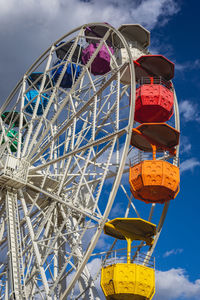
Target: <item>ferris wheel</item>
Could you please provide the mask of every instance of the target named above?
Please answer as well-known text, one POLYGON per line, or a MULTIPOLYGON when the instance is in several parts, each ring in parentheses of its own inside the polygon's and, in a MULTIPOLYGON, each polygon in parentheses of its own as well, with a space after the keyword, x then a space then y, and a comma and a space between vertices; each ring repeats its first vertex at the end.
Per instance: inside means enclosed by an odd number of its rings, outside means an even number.
MULTIPOLYGON (((0 251, 1 255, 0 268, 0 299, 100 299, 97 288, 87 266, 89 260, 106 222, 119 188, 122 189, 127 198, 126 218, 132 213, 150 222, 154 215, 157 226, 154 243, 148 250, 148 255, 152 254, 163 225, 169 202, 161 200, 153 202, 146 206, 146 199, 144 195, 137 196, 134 187, 129 191, 120 179, 130 170, 127 158, 133 154, 141 158, 141 151, 150 152, 148 143, 158 142, 147 128, 134 122, 137 84, 147 76, 153 78, 161 76, 156 68, 152 72, 152 60, 159 61, 169 77, 159 85, 166 86, 172 78, 171 64, 164 58, 151 56, 147 49, 149 42, 149 32, 140 25, 123 25, 117 30, 106 23, 91 23, 77 28, 62 37, 43 53, 29 69, 0 108, 0 185, 1 189, 0 212, 0 251), (140 215, 132 195, 137 199, 144 196, 140 204, 145 207, 144 217, 140 215), (149 65, 145 60, 145 55, 152 59, 149 65), (141 141, 141 131, 145 139, 141 141)), ((163 146, 160 135, 157 160, 171 160, 173 165, 178 165, 178 142, 172 142, 170 138, 168 144, 163 146)), ((173 134, 177 137, 179 129, 178 107, 173 87, 171 83, 169 89, 173 92, 174 102, 173 134)), ((155 126, 155 136, 163 131, 155 126)), ((173 115, 171 109, 166 120, 173 115)), ((175 190, 173 199, 178 191, 176 186, 175 190)))

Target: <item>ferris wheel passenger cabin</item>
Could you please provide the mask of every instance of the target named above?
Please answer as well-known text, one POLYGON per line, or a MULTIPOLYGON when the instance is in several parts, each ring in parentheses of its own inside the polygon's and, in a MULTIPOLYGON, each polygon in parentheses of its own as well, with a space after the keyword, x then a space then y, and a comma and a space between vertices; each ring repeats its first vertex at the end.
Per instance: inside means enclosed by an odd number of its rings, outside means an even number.
POLYGON ((73 41, 67 42, 69 43, 62 42, 57 45, 56 46, 56 52, 57 60, 54 64, 53 66, 53 70, 51 72, 53 83, 53 85, 55 85, 59 79, 60 76, 64 69, 66 68, 65 72, 60 84, 61 87, 66 89, 67 88, 71 88, 79 76, 81 72, 82 69, 80 65, 81 61, 82 53, 82 48, 78 43, 75 47, 73 41), (70 58, 70 62, 66 64, 68 58, 70 58))
MULTIPOLYGON (((31 73, 28 77, 28 80, 27 81, 29 85, 30 86, 35 89, 38 89, 39 90, 41 86, 43 78, 43 73, 41 72, 35 72, 31 73)), ((48 89, 52 88, 52 84, 51 82, 48 74, 46 74, 46 80, 45 78, 44 88, 45 90, 48 89)))
POLYGON ((179 137, 180 133, 177 130, 165 123, 144 123, 135 128, 132 129, 131 145, 140 150, 137 156, 134 157, 130 164, 129 178, 130 188, 134 198, 141 200, 147 203, 163 203, 175 198, 179 191, 180 176, 179 173, 179 167, 165 160, 164 152, 168 151, 171 156, 174 157, 176 150, 176 146, 179 142, 179 137), (156 152, 164 153, 162 159, 156 159, 156 152), (153 159, 150 161, 149 153, 153 153, 153 159), (148 152, 148 156, 144 154, 148 152))
MULTIPOLYGON (((11 152, 15 152, 17 151, 18 139, 18 132, 12 128, 19 128, 20 116, 19 112, 15 111, 4 111, 1 115, 2 121, 7 125, 6 136, 8 137, 9 141, 10 148, 11 152)), ((27 123, 26 119, 23 115, 22 124, 23 125, 21 126, 26 127, 27 123)), ((4 137, 1 144, 5 144, 5 140, 4 137)))
POLYGON ((46 107, 48 103, 49 95, 45 93, 39 94, 40 93, 36 90, 32 89, 33 90, 30 90, 26 93, 24 101, 24 105, 26 112, 32 115, 34 110, 36 106, 38 97, 39 97, 39 102, 37 110, 37 115, 40 116, 43 114, 44 110, 46 107))
MULTIPOLYGON (((80 66, 75 64, 76 63, 68 63, 65 73, 61 81, 60 86, 63 88, 71 88, 73 83, 76 81, 79 76, 81 71, 81 67, 80 66)), ((54 65, 54 68, 52 72, 52 76, 54 84, 55 85, 59 79, 60 76, 63 70, 65 63, 65 61, 58 60, 54 65)))
MULTIPOLYGON (((99 50, 92 63, 91 62, 90 72, 94 75, 103 75, 109 72, 110 70, 110 54, 114 54, 114 50, 112 46, 112 41, 111 37, 108 37, 106 44, 107 45, 103 44, 99 50)), ((91 26, 86 28, 85 31, 86 40, 89 44, 84 50, 83 48, 82 57, 82 61, 85 66, 87 63, 95 52, 98 47, 100 42, 100 38, 104 36, 108 30, 108 28, 98 25, 94 25, 96 26, 91 26)))
MULTIPOLYGON (((20 117, 20 113, 16 111, 6 111, 2 113, 1 117, 5 124, 10 126, 11 128, 18 127, 19 127, 20 117)), ((23 116, 22 126, 28 125, 27 124, 27 122, 25 117, 23 116)))
POLYGON ((159 122, 165 122, 169 120, 173 114, 174 94, 172 84, 170 80, 174 77, 174 64, 162 55, 147 55, 141 57, 134 61, 135 68, 136 82, 136 93, 135 116, 135 121, 140 123, 159 122))
POLYGON ((132 256, 131 251, 131 244, 133 240, 146 242, 146 245, 152 246, 154 240, 153 238, 156 233, 156 225, 139 218, 117 218, 106 223, 104 227, 104 233, 115 238, 127 241, 127 259, 126 261, 126 254, 121 257, 119 256, 121 252, 117 250, 107 256, 103 263, 103 266, 101 272, 101 286, 107 300, 119 300, 123 299, 126 300, 130 299, 137 300, 148 300, 152 299, 155 292, 155 268, 154 259, 147 256, 141 253, 137 252, 132 256))
MULTIPOLYGON (((123 36, 128 44, 132 57, 133 61, 137 59, 141 56, 146 55, 149 53, 147 49, 150 43, 150 32, 147 30, 142 26, 138 24, 123 24, 125 25, 121 25, 118 29, 119 31, 123 36)), ((127 52, 123 45, 119 40, 119 38, 115 35, 113 35, 113 41, 116 46, 118 50, 115 53, 116 62, 120 65, 124 64, 125 62, 129 61, 129 57, 127 52)), ((120 78, 121 83, 126 84, 130 84, 130 68, 127 66, 121 75, 121 80, 120 78)), ((111 66, 114 68, 115 67, 114 62, 111 62, 111 66)))

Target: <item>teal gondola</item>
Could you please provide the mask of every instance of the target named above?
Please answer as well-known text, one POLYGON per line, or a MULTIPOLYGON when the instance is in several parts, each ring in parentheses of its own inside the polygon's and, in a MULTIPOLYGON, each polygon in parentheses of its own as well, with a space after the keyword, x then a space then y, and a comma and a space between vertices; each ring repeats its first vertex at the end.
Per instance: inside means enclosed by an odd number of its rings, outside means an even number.
MULTIPOLYGON (((38 95, 39 94, 38 91, 34 90, 30 90, 30 91, 26 93, 25 100, 25 109, 27 113, 33 114, 34 109, 37 101, 38 95)), ((42 115, 48 103, 49 95, 45 93, 44 93, 40 95, 40 99, 37 111, 37 115, 42 115)))

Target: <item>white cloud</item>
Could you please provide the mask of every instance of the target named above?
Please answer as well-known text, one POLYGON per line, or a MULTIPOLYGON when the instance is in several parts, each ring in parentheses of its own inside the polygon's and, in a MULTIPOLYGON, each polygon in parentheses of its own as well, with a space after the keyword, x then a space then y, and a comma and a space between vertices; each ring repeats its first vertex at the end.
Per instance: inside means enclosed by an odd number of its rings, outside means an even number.
POLYGON ((154 298, 156 300, 160 300, 160 299, 164 300, 183 299, 200 299, 200 279, 198 279, 194 282, 191 282, 188 277, 184 269, 179 268, 177 269, 171 268, 173 269, 171 269, 167 271, 156 271, 156 294, 154 298))
POLYGON ((30 0, 0 0, 0 35, 1 45, 0 68, 0 75, 1 79, 0 86, 2 101, 8 95, 16 83, 26 71, 36 58, 55 41, 70 30, 75 28, 80 25, 92 22, 107 22, 117 27, 124 23, 140 23, 148 29, 152 29, 166 22, 174 15, 178 12, 179 8, 176 0, 104 0, 81 1, 79 0, 42 0, 38 1, 30 0))
POLYGON ((179 8, 176 0, 144 0, 140 1, 124 0, 101 0, 103 1, 95 0, 86 2, 77 0, 70 1, 56 0, 44 0, 40 1, 28 0, 30 1, 22 0, 0 0, 1 9, 0 14, 1 23, 8 24, 8 17, 12 17, 11 23, 22 17, 28 21, 34 21, 36 25, 39 20, 41 24, 45 25, 45 23, 54 19, 56 27, 61 21, 64 26, 67 24, 72 26, 93 21, 105 21, 110 22, 114 25, 119 25, 123 23, 136 23, 138 22, 152 28, 156 26, 160 17, 162 17, 162 22, 166 23, 169 17, 177 13, 179 8))
POLYGON ((109 250, 110 246, 111 246, 112 240, 109 238, 111 237, 109 237, 103 233, 100 236, 100 237, 96 245, 95 249, 98 249, 98 251, 105 251, 109 250))
POLYGON ((188 159, 182 162, 180 166, 180 172, 182 173, 189 170, 192 171, 193 171, 195 167, 199 167, 200 165, 200 161, 199 161, 195 158, 191 158, 189 159, 188 159))
POLYGON ((111 218, 120 217, 118 216, 123 217, 124 213, 124 208, 126 208, 128 202, 125 203, 127 204, 122 206, 122 203, 118 202, 116 202, 112 208, 110 215, 111 218))
POLYGON ((105 299, 103 292, 100 285, 101 263, 101 259, 99 258, 95 258, 87 264, 88 269, 91 275, 94 280, 95 286, 97 290, 101 300, 105 299))
POLYGON ((188 138, 188 137, 181 135, 180 151, 182 155, 184 153, 189 153, 191 151, 192 147, 192 146, 188 138))
POLYGON ((179 9, 176 2, 169 0, 171 1, 159 0, 161 1, 153 0, 149 0, 145 1, 142 1, 140 5, 134 10, 132 12, 133 19, 138 19, 139 23, 143 24, 151 29, 157 25, 157 24, 159 20, 159 25, 164 25, 167 21, 169 16, 171 16, 179 11, 179 9), (163 17, 161 22, 159 17, 163 17))
POLYGON ((190 151, 192 147, 191 143, 186 143, 182 146, 181 153, 186 153, 190 152, 190 151))
POLYGON ((200 117, 198 112, 198 108, 197 104, 195 104, 188 100, 185 100, 180 103, 179 108, 180 115, 182 115, 184 119, 185 122, 194 121, 200 122, 200 117))
POLYGON ((167 257, 172 255, 176 255, 182 253, 183 251, 183 249, 179 249, 181 248, 177 249, 174 249, 167 251, 163 254, 163 257, 167 257))
POLYGON ((197 59, 193 61, 189 61, 182 63, 176 63, 175 67, 176 69, 176 71, 184 71, 189 69, 192 70, 199 69, 200 67, 200 59, 197 59))
POLYGON ((95 278, 98 272, 99 274, 101 267, 101 259, 99 258, 95 258, 87 264, 88 269, 92 277, 95 278))

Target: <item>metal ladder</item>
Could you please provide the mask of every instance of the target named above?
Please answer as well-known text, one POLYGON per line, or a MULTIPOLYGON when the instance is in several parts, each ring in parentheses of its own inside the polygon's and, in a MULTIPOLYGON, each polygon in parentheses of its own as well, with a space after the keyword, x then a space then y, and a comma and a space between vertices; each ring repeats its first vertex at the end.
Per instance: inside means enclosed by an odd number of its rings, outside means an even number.
POLYGON ((26 299, 25 294, 24 288, 23 265, 22 256, 21 241, 20 228, 18 211, 17 206, 17 194, 12 191, 6 191, 6 206, 7 220, 8 240, 9 262, 9 285, 10 285, 9 289, 11 293, 10 295, 10 299, 21 300, 26 299))

